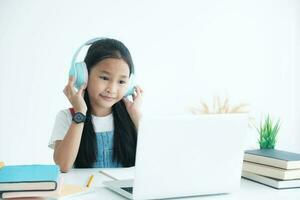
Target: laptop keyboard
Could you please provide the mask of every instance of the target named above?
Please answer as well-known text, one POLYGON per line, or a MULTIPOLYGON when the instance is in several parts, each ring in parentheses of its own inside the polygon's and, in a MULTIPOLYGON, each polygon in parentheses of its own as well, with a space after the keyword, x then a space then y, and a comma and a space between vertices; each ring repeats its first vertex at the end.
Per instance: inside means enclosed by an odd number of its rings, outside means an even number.
POLYGON ((122 187, 120 188, 132 194, 133 192, 133 187, 122 187))

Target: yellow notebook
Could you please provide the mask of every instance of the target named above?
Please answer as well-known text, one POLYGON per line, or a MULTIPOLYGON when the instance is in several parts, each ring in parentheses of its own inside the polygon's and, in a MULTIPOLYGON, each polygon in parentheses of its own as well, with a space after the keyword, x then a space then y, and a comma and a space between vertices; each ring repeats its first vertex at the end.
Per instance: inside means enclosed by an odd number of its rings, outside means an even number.
POLYGON ((4 167, 4 162, 0 161, 0 168, 4 167))
POLYGON ((62 187, 60 192, 57 197, 59 199, 63 198, 70 197, 83 194, 89 192, 93 191, 91 190, 93 189, 77 185, 66 184, 65 183, 62 187))

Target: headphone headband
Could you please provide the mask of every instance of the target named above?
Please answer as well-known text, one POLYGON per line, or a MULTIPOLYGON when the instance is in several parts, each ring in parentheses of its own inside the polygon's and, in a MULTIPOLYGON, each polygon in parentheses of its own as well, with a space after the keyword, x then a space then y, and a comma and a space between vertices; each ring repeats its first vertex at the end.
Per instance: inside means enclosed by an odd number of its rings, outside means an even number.
POLYGON ((73 56, 71 63, 71 66, 74 66, 75 63, 78 55, 83 47, 88 46, 86 45, 90 45, 97 41, 102 40, 107 38, 104 37, 98 37, 91 39, 87 41, 78 48, 73 56))

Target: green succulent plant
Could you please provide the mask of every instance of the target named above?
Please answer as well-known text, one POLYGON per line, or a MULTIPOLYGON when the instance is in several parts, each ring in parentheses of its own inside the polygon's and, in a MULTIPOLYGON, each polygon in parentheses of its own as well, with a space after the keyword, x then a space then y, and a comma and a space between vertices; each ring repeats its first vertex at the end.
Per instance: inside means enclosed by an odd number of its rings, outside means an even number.
POLYGON ((260 149, 274 149, 275 146, 277 141, 277 135, 280 128, 280 122, 279 118, 275 124, 274 125, 274 120, 271 119, 269 115, 268 115, 262 123, 261 121, 260 127, 256 129, 259 133, 259 138, 258 142, 260 147, 260 149))

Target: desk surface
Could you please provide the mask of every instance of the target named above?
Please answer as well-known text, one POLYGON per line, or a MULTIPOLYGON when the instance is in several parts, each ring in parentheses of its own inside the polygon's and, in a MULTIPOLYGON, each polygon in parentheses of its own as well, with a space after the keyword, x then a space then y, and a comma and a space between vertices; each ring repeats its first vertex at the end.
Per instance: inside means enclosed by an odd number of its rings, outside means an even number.
MULTIPOLYGON (((185 200, 190 199, 197 200, 195 199, 208 200, 222 199, 227 200, 260 200, 273 199, 271 200, 294 199, 300 200, 300 188, 294 189, 277 190, 242 178, 241 183, 241 187, 239 191, 235 193, 222 195, 205 196, 189 198, 181 198, 185 200)), ((102 183, 104 181, 111 180, 110 178, 100 173, 99 174, 100 169, 72 169, 70 172, 62 174, 63 180, 64 183, 77 184, 85 186, 87 182, 90 175, 92 174, 95 176, 91 187, 93 187, 95 191, 90 193, 71 198, 71 199, 90 200, 99 200, 99 196, 101 199, 118 200, 127 199, 105 188, 102 183)))

